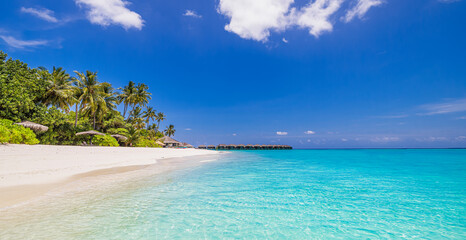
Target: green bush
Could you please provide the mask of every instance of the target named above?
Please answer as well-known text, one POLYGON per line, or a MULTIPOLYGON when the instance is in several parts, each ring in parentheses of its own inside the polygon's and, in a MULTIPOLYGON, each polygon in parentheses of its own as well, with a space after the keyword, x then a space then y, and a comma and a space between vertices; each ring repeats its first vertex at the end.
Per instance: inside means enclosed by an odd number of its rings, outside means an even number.
POLYGON ((94 145, 101 146, 119 146, 118 142, 114 137, 107 135, 102 136, 100 135, 95 135, 92 140, 92 142, 94 145))
POLYGON ((0 142, 10 143, 15 144, 27 144, 32 145, 37 144, 40 142, 39 141, 36 137, 36 136, 32 130, 19 125, 15 125, 11 120, 4 119, 0 119, 0 142))
POLYGON ((160 148, 161 146, 157 144, 154 140, 146 139, 147 138, 142 138, 140 139, 136 142, 135 147, 145 147, 156 148, 160 148))

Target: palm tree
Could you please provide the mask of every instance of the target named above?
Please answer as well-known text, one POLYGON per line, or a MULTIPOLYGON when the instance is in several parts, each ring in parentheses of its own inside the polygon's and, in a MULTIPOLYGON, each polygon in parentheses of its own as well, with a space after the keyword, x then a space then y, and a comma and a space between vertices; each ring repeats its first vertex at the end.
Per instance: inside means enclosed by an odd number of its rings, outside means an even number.
POLYGON ((132 145, 137 142, 141 136, 140 133, 140 131, 135 128, 132 125, 128 130, 128 134, 126 134, 127 140, 126 139, 126 144, 130 146, 134 146, 132 145))
POLYGON ((94 73, 90 71, 86 71, 86 74, 75 71, 75 72, 83 82, 81 83, 83 84, 82 89, 83 93, 78 101, 81 103, 81 107, 83 111, 87 111, 93 118, 93 128, 95 129, 96 119, 96 115, 98 107, 102 108, 102 111, 106 111, 107 109, 104 97, 106 96, 103 90, 103 85, 97 81, 97 72, 94 73))
MULTIPOLYGON (((61 67, 57 68, 53 67, 53 71, 51 75, 47 76, 47 82, 48 84, 46 92, 43 98, 43 103, 48 106, 50 105, 55 107, 60 108, 68 112, 71 104, 75 101, 73 93, 72 81, 70 81, 70 75, 65 72, 61 67)), ((47 71, 42 68, 41 71, 47 71)))
POLYGON ((112 84, 108 83, 105 82, 101 84, 102 89, 103 101, 99 104, 97 105, 96 114, 99 121, 101 123, 103 119, 107 112, 114 112, 116 108, 117 97, 115 96, 114 89, 111 85, 112 84))
POLYGON ((128 119, 129 122, 132 123, 136 121, 137 119, 141 119, 143 122, 142 117, 142 107, 141 109, 138 105, 137 107, 130 111, 128 119))
POLYGON ((174 136, 174 135, 176 131, 174 128, 174 125, 170 124, 166 129, 164 132, 165 132, 165 135, 169 137, 174 136))
POLYGON ((145 107, 148 103, 151 98, 151 92, 150 94, 147 90, 149 89, 148 86, 142 83, 141 83, 136 86, 136 91, 134 94, 134 98, 132 99, 133 103, 133 108, 137 105, 142 106, 140 107, 145 107))
POLYGON ((74 78, 72 79, 74 83, 73 92, 74 97, 75 101, 75 127, 77 127, 79 108, 81 96, 83 95, 83 91, 85 79, 84 79, 80 77, 85 75, 78 75, 78 78, 74 78))
POLYGON ((124 107, 123 117, 125 118, 126 113, 128 108, 128 106, 133 104, 134 97, 135 95, 134 94, 136 91, 135 84, 133 81, 129 81, 128 85, 122 88, 119 88, 119 90, 123 91, 118 95, 118 99, 119 103, 122 103, 123 101, 124 107))
POLYGON ((156 129, 158 132, 159 128, 160 122, 166 120, 166 116, 163 112, 159 112, 156 117, 157 123, 157 127, 156 129))
POLYGON ((145 111, 143 112, 143 116, 146 120, 146 123, 149 128, 149 124, 150 120, 154 120, 157 116, 156 111, 152 108, 154 107, 147 107, 145 111))

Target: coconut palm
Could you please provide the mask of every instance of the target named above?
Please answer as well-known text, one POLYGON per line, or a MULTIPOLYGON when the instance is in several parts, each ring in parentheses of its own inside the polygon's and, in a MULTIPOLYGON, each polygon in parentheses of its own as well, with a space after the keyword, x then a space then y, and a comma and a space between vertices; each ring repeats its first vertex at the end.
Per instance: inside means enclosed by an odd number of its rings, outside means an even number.
MULTIPOLYGON (((74 99, 72 81, 70 81, 70 75, 66 73, 67 72, 60 67, 58 68, 53 67, 53 71, 49 76, 47 73, 47 89, 43 98, 43 103, 48 106, 54 106, 62 109, 68 112, 71 104, 76 100, 74 99)), ((43 72, 45 70, 42 68, 43 72)))
POLYGON ((157 125, 156 129, 158 132, 159 128, 160 122, 166 120, 166 116, 163 112, 159 112, 156 117, 157 125))
POLYGON ((84 79, 81 79, 78 74, 78 78, 74 78, 72 79, 74 83, 73 90, 73 94, 75 102, 75 127, 77 127, 78 117, 78 115, 80 108, 79 109, 80 103, 80 99, 83 94, 84 79))
POLYGON ((104 97, 106 96, 103 90, 103 85, 97 81, 97 72, 94 73, 90 71, 86 71, 86 74, 75 71, 75 72, 82 81, 83 87, 82 89, 83 93, 80 98, 81 107, 82 111, 88 112, 93 119, 93 127, 95 130, 96 120, 96 115, 98 107, 102 108, 102 111, 106 111, 107 109, 104 97))
POLYGON ((128 120, 130 123, 134 123, 137 119, 141 119, 141 121, 143 121, 142 114, 142 108, 141 108, 138 106, 136 107, 132 110, 130 111, 129 115, 128 120))
POLYGON ((132 99, 133 103, 133 109, 137 105, 142 106, 140 107, 145 107, 148 103, 151 98, 151 92, 150 94, 147 90, 149 89, 147 85, 142 83, 141 83, 136 86, 136 91, 134 94, 134 98, 132 99))
POLYGON ((114 112, 116 108, 117 97, 115 96, 114 89, 111 85, 111 84, 106 82, 101 84, 102 89, 103 101, 99 104, 97 105, 96 114, 99 121, 101 123, 103 119, 106 114, 114 112))
POLYGON ((129 81, 128 85, 122 88, 119 88, 119 90, 123 91, 118 95, 118 99, 119 103, 123 103, 124 105, 123 117, 125 118, 128 107, 129 106, 133 104, 134 96, 136 95, 134 95, 136 91, 135 84, 133 81, 129 81))
POLYGON ((128 129, 128 133, 126 135, 127 138, 126 143, 127 145, 132 146, 139 140, 141 136, 140 131, 132 126, 128 129))
POLYGON ((174 136, 174 135, 176 131, 174 128, 174 125, 170 124, 166 129, 165 132, 164 130, 165 135, 169 137, 174 136))
POLYGON ((147 107, 145 111, 143 112, 143 116, 146 120, 146 123, 148 127, 149 125, 150 120, 154 120, 155 119, 157 115, 155 109, 154 111, 153 107, 147 107))

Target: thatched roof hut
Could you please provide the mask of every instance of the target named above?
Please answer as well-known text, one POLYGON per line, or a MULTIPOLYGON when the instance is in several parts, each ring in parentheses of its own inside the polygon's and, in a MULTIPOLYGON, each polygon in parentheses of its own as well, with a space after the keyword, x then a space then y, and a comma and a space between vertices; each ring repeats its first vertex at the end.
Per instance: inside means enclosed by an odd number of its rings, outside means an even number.
POLYGON ((46 132, 49 128, 46 126, 32 122, 28 121, 24 121, 20 123, 17 123, 15 124, 20 125, 24 127, 32 129, 33 131, 40 132, 46 132))
POLYGON ((207 148, 210 149, 216 149, 216 146, 214 145, 208 145, 207 148))
POLYGON ((165 136, 161 138, 160 137, 159 141, 164 143, 166 145, 164 146, 171 147, 179 147, 181 144, 182 143, 178 141, 173 139, 173 138, 166 136, 165 136))
POLYGON ((123 142, 127 140, 127 137, 119 134, 113 134, 115 135, 110 135, 119 141, 123 141, 123 142))
POLYGON ((162 147, 163 147, 167 144, 165 144, 159 141, 156 141, 156 145, 157 144, 162 147))
POLYGON ((94 130, 89 130, 91 131, 87 131, 76 133, 76 136, 85 135, 105 135, 105 134, 98 132, 94 130))
POLYGON ((200 145, 199 144, 198 149, 205 149, 208 148, 204 145, 200 145))

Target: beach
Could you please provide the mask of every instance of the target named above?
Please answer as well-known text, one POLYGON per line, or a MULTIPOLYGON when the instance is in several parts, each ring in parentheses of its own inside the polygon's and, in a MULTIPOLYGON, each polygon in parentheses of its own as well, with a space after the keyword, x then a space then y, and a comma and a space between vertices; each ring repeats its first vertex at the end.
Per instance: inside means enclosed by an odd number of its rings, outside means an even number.
POLYGON ((214 156, 219 152, 205 150, 191 149, 145 148, 99 147, 58 146, 38 145, 1 145, 0 150, 0 209, 21 203, 42 195, 51 190, 80 179, 93 176, 114 174, 137 170, 149 166, 158 164, 166 170, 188 164, 190 157, 203 156, 214 156))

